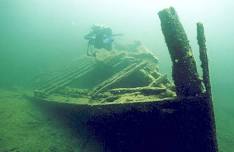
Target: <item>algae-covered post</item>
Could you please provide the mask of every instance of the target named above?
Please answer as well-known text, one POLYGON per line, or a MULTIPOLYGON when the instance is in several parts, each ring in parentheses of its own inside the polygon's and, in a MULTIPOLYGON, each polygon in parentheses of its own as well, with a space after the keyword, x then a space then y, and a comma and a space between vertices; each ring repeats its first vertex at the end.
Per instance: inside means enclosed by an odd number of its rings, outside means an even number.
POLYGON ((197 40, 198 42, 200 55, 201 65, 203 72, 203 81, 205 86, 206 92, 206 94, 210 97, 212 97, 211 90, 210 80, 209 75, 208 58, 207 56, 206 41, 204 31, 204 27, 202 23, 197 23, 197 40))
POLYGON ((197 70, 196 63, 193 56, 191 47, 188 40, 187 36, 181 23, 174 8, 170 7, 171 8, 165 9, 163 10, 158 13, 161 23, 162 32, 163 32, 167 46, 168 47, 172 62, 173 63, 172 74, 176 88, 176 92, 178 97, 195 96, 200 95, 202 92, 202 85, 197 70))
POLYGON ((207 54, 206 41, 204 31, 204 27, 202 23, 197 23, 197 39, 199 47, 200 58, 201 62, 201 66, 203 74, 203 81, 206 91, 206 96, 208 97, 209 105, 209 109, 211 117, 211 122, 214 122, 211 124, 213 128, 211 129, 213 136, 213 141, 214 145, 213 147, 214 151, 218 151, 218 147, 216 139, 216 133, 215 118, 213 108, 212 98, 211 87, 209 73, 208 59, 207 54))

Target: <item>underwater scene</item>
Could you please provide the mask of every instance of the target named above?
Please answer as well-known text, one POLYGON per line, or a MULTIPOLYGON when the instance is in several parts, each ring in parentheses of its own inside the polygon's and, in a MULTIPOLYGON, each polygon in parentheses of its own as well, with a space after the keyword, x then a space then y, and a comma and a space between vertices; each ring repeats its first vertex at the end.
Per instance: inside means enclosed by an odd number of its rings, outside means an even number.
POLYGON ((167 0, 72 0, 68 1, 62 0, 1 0, 0 5, 0 147, 0 152, 219 152, 234 152, 234 104, 232 100, 234 90, 233 71, 234 44, 233 19, 234 13, 233 6, 234 2, 230 0, 209 0, 205 1, 167 0))

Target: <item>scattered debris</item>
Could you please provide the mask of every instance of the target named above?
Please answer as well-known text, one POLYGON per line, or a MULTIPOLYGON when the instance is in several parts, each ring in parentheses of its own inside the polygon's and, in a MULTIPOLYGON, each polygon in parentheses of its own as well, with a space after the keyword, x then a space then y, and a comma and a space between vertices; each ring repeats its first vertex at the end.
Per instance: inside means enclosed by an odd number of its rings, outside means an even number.
POLYGON ((158 59, 150 53, 146 52, 129 52, 126 50, 123 52, 116 52, 110 55, 104 55, 95 61, 87 57, 83 57, 86 58, 76 62, 76 66, 74 65, 69 68, 63 73, 56 72, 56 75, 43 83, 34 93, 36 97, 45 100, 50 100, 64 102, 70 102, 80 104, 92 104, 116 102, 122 103, 125 102, 148 101, 157 100, 164 98, 177 96, 174 92, 175 88, 172 82, 168 79, 166 74, 162 74, 159 72, 158 59))

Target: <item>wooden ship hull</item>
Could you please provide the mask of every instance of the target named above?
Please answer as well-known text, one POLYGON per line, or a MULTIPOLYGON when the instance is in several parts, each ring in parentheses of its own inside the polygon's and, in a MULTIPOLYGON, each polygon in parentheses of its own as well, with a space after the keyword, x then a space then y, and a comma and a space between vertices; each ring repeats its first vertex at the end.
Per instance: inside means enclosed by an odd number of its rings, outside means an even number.
MULTIPOLYGON (((54 76, 39 87, 35 92, 34 100, 39 101, 35 103, 47 112, 52 117, 68 124, 76 133, 81 142, 78 147, 80 151, 87 152, 126 152, 137 151, 141 152, 145 151, 149 152, 153 151, 158 152, 217 152, 218 150, 216 139, 215 124, 209 80, 209 75, 203 73, 203 81, 199 81, 195 63, 193 57, 187 55, 191 48, 186 46, 188 41, 181 25, 173 8, 163 10, 159 14, 161 20, 162 28, 171 56, 173 63, 173 76, 174 84, 169 81, 166 76, 159 72, 158 67, 157 59, 148 54, 133 54, 127 55, 121 53, 105 59, 100 62, 90 58, 79 60, 79 64, 72 65, 69 69, 54 76), (175 52, 178 44, 183 53, 175 52), (180 30, 167 30, 171 26, 180 30), (173 34, 176 35, 172 40, 167 37, 173 34), (173 22, 165 22, 165 17, 167 20, 174 19, 173 22), (178 66, 178 62, 174 60, 184 61, 178 66), (175 47, 171 44, 177 40, 175 47), (201 83, 204 83, 204 90, 201 83), (181 37, 184 38, 181 42, 181 37)), ((203 69, 208 68, 207 58, 201 62, 206 64, 203 69)))
POLYGON ((118 152, 122 151, 126 152, 133 151, 146 151, 169 152, 175 151, 188 152, 213 152, 217 151, 214 121, 210 107, 210 100, 203 96, 198 97, 179 99, 167 99, 160 101, 124 103, 88 105, 89 104, 72 104, 50 101, 38 100, 37 104, 49 113, 53 118, 66 123, 78 133, 76 135, 81 141, 78 145, 83 152, 88 152, 92 151, 97 152, 118 152), (84 132, 81 135, 80 132, 84 132))

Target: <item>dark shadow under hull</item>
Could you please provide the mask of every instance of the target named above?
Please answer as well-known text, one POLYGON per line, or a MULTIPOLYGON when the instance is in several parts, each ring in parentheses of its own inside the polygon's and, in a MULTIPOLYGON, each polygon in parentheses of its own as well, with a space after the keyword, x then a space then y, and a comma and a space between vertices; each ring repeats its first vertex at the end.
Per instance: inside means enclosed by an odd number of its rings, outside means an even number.
POLYGON ((83 105, 62 103, 46 101, 35 102, 38 104, 60 120, 69 124, 70 128, 77 131, 79 128, 83 135, 76 135, 84 142, 80 147, 83 152, 93 151, 118 152, 144 152, 142 151, 151 152, 151 151, 158 152, 216 152, 217 150, 216 138, 214 120, 210 99, 202 96, 203 97, 195 97, 180 99, 171 99, 154 102, 141 102, 118 104, 83 105), (98 144, 98 148, 91 149, 93 141, 98 144))

